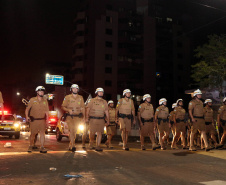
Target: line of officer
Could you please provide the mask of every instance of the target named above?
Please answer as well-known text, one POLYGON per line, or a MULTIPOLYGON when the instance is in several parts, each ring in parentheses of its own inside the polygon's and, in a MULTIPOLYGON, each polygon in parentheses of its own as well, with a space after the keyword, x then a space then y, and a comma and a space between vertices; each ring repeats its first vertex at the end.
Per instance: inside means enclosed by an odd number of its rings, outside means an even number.
POLYGON ((104 126, 108 126, 109 124, 109 118, 108 105, 106 101, 106 100, 103 99, 104 92, 103 88, 97 88, 95 92, 96 96, 96 97, 91 99, 87 106, 86 115, 86 121, 89 122, 90 136, 90 149, 94 149, 94 145, 93 147, 95 133, 97 133, 96 142, 96 151, 102 151, 102 149, 100 147, 101 140, 102 138, 102 134, 104 131, 104 126), (105 114, 107 123, 105 125, 105 114))
POLYGON ((218 127, 219 129, 220 125, 223 129, 223 134, 221 138, 220 144, 223 146, 226 138, 226 96, 223 100, 223 105, 219 108, 218 113, 218 118, 217 116, 218 124, 219 124, 218 127))
POLYGON ((146 150, 145 146, 144 145, 144 138, 145 136, 149 136, 152 143, 152 151, 160 147, 155 143, 154 133, 154 129, 156 125, 155 126, 154 117, 154 109, 152 104, 151 103, 151 95, 149 94, 145 94, 143 97, 143 99, 144 103, 143 103, 139 106, 138 113, 138 118, 140 126, 140 134, 141 148, 142 150, 146 150))
POLYGON ((107 133, 107 140, 105 144, 107 145, 107 147, 112 149, 113 147, 111 143, 112 138, 116 133, 116 122, 115 117, 116 109, 114 107, 114 103, 111 99, 109 102, 108 100, 108 104, 109 118, 109 124, 106 129, 107 133))
POLYGON ((78 94, 79 90, 79 86, 77 84, 73 84, 70 89, 73 92, 69 95, 65 96, 64 100, 62 104, 62 108, 66 113, 67 114, 66 119, 66 123, 68 124, 69 132, 70 143, 69 144, 69 151, 75 152, 76 150, 75 143, 76 135, 78 127, 81 122, 85 123, 85 109, 84 100, 82 96, 78 94))
POLYGON ((117 104, 115 118, 118 124, 120 125, 121 135, 123 143, 123 150, 129 150, 129 148, 127 145, 128 138, 128 134, 131 130, 131 127, 132 117, 134 126, 136 122, 135 119, 135 110, 134 103, 132 99, 130 99, 131 95, 131 93, 130 89, 125 89, 123 92, 123 98, 119 99, 117 104))
POLYGON ((31 98, 25 111, 26 119, 29 123, 30 121, 30 144, 28 150, 28 152, 32 152, 33 147, 35 143, 35 138, 38 133, 40 133, 40 141, 41 145, 40 149, 40 153, 45 153, 47 152, 45 148, 44 149, 45 136, 45 132, 46 128, 48 125, 48 119, 49 109, 48 102, 44 97, 44 93, 45 89, 43 86, 39 86, 36 88, 37 96, 32 98, 31 98))

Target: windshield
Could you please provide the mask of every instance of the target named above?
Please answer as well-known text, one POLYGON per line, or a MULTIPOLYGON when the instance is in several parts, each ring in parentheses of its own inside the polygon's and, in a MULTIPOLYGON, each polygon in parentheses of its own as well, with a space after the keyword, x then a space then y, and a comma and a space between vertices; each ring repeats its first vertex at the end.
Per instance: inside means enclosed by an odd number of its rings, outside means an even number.
MULTIPOLYGON (((4 121, 14 121, 15 119, 13 115, 4 115, 4 121)), ((2 118, 2 115, 0 115, 0 122, 2 118)))

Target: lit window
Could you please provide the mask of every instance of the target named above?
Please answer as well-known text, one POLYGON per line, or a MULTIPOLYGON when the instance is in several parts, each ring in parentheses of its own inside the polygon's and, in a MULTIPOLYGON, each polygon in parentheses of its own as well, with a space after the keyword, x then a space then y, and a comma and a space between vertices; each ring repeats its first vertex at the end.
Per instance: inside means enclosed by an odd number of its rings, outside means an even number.
POLYGON ((129 27, 132 27, 133 26, 133 22, 131 21, 128 22, 129 27))
POLYGON ((172 22, 172 18, 168 18, 167 16, 167 20, 166 18, 167 22, 172 22))

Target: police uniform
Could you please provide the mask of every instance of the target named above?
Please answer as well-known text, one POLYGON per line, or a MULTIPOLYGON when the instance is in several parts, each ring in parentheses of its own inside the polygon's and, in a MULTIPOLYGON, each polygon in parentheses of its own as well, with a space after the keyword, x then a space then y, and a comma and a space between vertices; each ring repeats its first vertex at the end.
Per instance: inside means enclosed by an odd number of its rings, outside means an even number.
POLYGON ((82 111, 85 107, 84 102, 84 100, 82 96, 77 94, 76 97, 71 94, 66 96, 62 104, 62 109, 67 112, 66 122, 68 125, 70 136, 69 134, 70 140, 69 149, 72 149, 72 147, 75 147, 75 140, 78 127, 82 120, 82 118, 86 115, 82 115, 82 111), (69 110, 73 111, 72 112, 72 114, 69 114, 69 110))
POLYGON ((208 134, 208 133, 212 135, 212 134, 215 135, 216 133, 215 129, 213 125, 213 109, 209 107, 204 107, 204 117, 206 128, 206 134, 208 134))
POLYGON ((174 137, 176 130, 174 122, 174 120, 173 119, 175 118, 173 118, 175 113, 174 111, 175 109, 174 110, 170 112, 169 116, 169 120, 171 125, 171 130, 174 137))
POLYGON ((183 147, 183 149, 186 149, 185 138, 186 129, 185 118, 185 114, 186 112, 184 108, 180 106, 179 106, 174 109, 174 116, 176 121, 175 126, 175 136, 173 140, 173 142, 171 148, 176 149, 177 149, 176 143, 179 136, 181 135, 181 140, 183 147))
POLYGON ((186 130, 185 117, 185 113, 186 113, 185 109, 180 106, 179 106, 175 108, 174 111, 175 116, 176 120, 176 126, 175 128, 176 132, 184 132, 185 134, 186 130))
POLYGON ((218 113, 220 115, 220 119, 221 125, 224 130, 224 133, 226 133, 226 105, 224 105, 219 108, 218 113))
POLYGON ((94 97, 96 98, 91 99, 87 106, 89 109, 90 107, 89 116, 89 128, 91 133, 101 132, 102 134, 104 131, 105 121, 104 119, 105 111, 108 111, 108 106, 106 100, 103 100, 105 99, 94 97))
POLYGON ((0 103, 4 104, 2 103, 4 103, 1 91, 0 92, 0 103))
POLYGON ((149 136, 153 134, 154 136, 154 122, 153 118, 154 116, 154 112, 153 105, 145 102, 146 103, 143 103, 139 106, 138 111, 139 113, 140 111, 141 120, 143 125, 141 127, 140 132, 142 136, 149 136))
POLYGON ((194 99, 190 101, 188 109, 191 110, 192 110, 194 119, 195 119, 195 122, 192 123, 191 131, 194 133, 198 132, 196 131, 202 132, 200 131, 205 131, 205 125, 204 114, 203 103, 200 99, 200 101, 198 101, 194 99))
POLYGON ((169 111, 168 107, 167 107, 163 105, 160 106, 156 109, 155 116, 157 116, 158 120, 158 129, 160 133, 163 133, 165 130, 165 132, 169 132, 169 126, 168 121, 169 111))
POLYGON ((116 133, 116 128, 115 119, 116 109, 114 108, 109 107, 108 111, 109 113, 109 121, 110 123, 108 127, 107 128, 107 135, 115 135, 116 133))
POLYGON ((30 135, 32 143, 34 146, 34 142, 36 134, 40 133, 40 140, 44 140, 45 139, 46 121, 46 113, 48 113, 49 109, 48 103, 46 99, 42 98, 42 99, 40 102, 37 97, 32 97, 34 98, 31 98, 27 106, 27 110, 29 110, 29 116, 31 120, 30 125, 30 129, 31 135, 30 135))
POLYGON ((134 103, 132 99, 121 98, 118 102, 117 105, 116 109, 118 110, 119 116, 119 121, 120 129, 123 130, 121 129, 126 129, 127 132, 130 132, 131 130, 131 123, 132 115, 132 111, 135 111, 134 103))

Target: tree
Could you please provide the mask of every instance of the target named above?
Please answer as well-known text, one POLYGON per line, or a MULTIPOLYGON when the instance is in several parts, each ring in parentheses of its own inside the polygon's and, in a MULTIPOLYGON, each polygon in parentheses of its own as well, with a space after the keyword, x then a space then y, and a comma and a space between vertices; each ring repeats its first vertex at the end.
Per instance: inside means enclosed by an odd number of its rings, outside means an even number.
POLYGON ((202 87, 207 87, 219 89, 218 90, 222 99, 223 86, 223 82, 226 81, 226 34, 223 34, 219 36, 217 35, 212 35, 208 36, 208 40, 209 39, 208 43, 198 47, 195 51, 196 52, 195 57, 197 57, 201 61, 192 66, 193 70, 193 74, 191 76, 198 85, 202 87))

